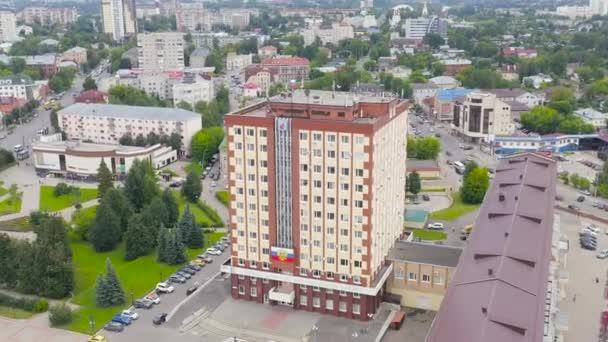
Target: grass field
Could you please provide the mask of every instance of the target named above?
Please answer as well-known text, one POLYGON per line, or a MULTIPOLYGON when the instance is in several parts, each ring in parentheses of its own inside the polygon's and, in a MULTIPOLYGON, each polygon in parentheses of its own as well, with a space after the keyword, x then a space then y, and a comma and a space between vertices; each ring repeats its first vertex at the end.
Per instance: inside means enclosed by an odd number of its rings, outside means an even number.
POLYGON ((230 196, 228 191, 223 190, 221 191, 217 191, 215 195, 218 200, 227 207, 229 207, 230 203, 230 196))
POLYGON ((2 196, 6 194, 7 192, 8 194, 8 189, 4 187, 4 182, 2 181, 0 181, 0 196, 2 196))
POLYGON ((450 221, 455 219, 463 215, 474 211, 478 209, 481 205, 477 205, 467 204, 463 203, 458 192, 452 194, 454 200, 452 204, 449 208, 441 210, 431 213, 430 217, 433 219, 450 221))
POLYGON ((97 205, 86 208, 85 208, 75 211, 72 217, 72 223, 78 225, 83 223, 87 223, 89 222, 95 217, 97 206, 95 206, 97 205))
MULTIPOLYGON (((218 227, 223 226, 223 222, 217 213, 212 209, 203 203, 199 201, 198 203, 190 203, 190 209, 192 213, 200 224, 204 227, 218 227)), ((185 209, 185 207, 188 202, 183 196, 180 191, 173 191, 174 195, 178 201, 180 216, 185 209)))
POLYGON ((15 199, 12 200, 8 199, 3 200, 5 201, 0 202, 0 216, 15 213, 17 213, 21 211, 22 201, 22 193, 18 193, 15 199))
POLYGON ((415 238, 419 238, 423 240, 444 240, 447 238, 447 234, 443 232, 439 231, 429 230, 415 230, 413 233, 415 238))
POLYGON ((203 169, 202 165, 198 162, 197 161, 193 161, 184 167, 184 171, 187 173, 189 173, 193 171, 200 175, 201 174, 203 173, 203 169))
MULTIPOLYGON (((81 306, 80 310, 76 312, 74 321, 67 328, 71 330, 86 333, 90 332, 89 318, 92 314, 95 321, 95 330, 99 329, 124 307, 130 306, 132 290, 135 300, 150 292, 160 280, 164 280, 182 266, 171 266, 156 263, 156 252, 129 262, 123 260, 124 252, 124 247, 123 243, 115 251, 104 253, 96 253, 88 243, 82 242, 76 242, 71 244, 73 252, 73 261, 75 268, 75 296, 71 302, 81 306), (127 298, 127 303, 122 306, 118 306, 102 309, 95 308, 94 297, 94 289, 96 278, 100 273, 105 271, 105 258, 110 258, 118 274, 127 298)), ((214 244, 225 234, 221 233, 210 233, 205 235, 205 247, 200 249, 188 250, 188 258, 192 259, 210 245, 214 244)), ((147 324, 151 322, 141 322, 147 324)))
POLYGON ((16 319, 26 319, 32 317, 34 314, 31 312, 23 310, 18 308, 14 308, 6 306, 0 306, 0 316, 16 319))
POLYGON ((0 230, 5 231, 22 231, 20 232, 32 231, 32 227, 29 223, 29 216, 25 216, 27 217, 22 217, 6 221, 4 221, 0 222, 0 230))
POLYGON ((45 211, 50 211, 52 212, 62 210, 71 206, 76 203, 83 203, 97 198, 97 189, 80 188, 80 195, 69 194, 56 197, 53 195, 54 186, 41 186, 40 191, 40 196, 39 209, 45 211))
POLYGON ((446 190, 446 188, 444 187, 439 187, 437 188, 424 188, 419 191, 423 193, 426 192, 445 192, 446 190))

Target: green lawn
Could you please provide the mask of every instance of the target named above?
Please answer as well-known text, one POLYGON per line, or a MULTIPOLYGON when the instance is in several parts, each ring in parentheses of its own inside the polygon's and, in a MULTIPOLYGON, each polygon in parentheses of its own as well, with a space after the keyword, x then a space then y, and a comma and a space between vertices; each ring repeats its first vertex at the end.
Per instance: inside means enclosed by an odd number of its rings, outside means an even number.
MULTIPOLYGON (((203 203, 199 201, 197 204, 190 203, 190 209, 192 213, 200 224, 204 227, 223 226, 223 222, 217 213, 212 209, 203 203)), ((180 214, 181 215, 185 209, 187 201, 183 196, 180 191, 174 191, 173 193, 176 198, 178 202, 180 214)))
POLYGON ((0 181, 0 196, 2 196, 6 194, 7 192, 8 194, 8 189, 4 187, 3 188, 4 182, 2 181, 0 181))
POLYGON ((0 216, 14 213, 18 213, 21 211, 22 201, 22 193, 18 193, 20 194, 17 194, 17 198, 13 200, 9 199, 3 200, 5 201, 0 202, 0 216))
MULTIPOLYGON (((132 289, 135 299, 139 298, 150 292, 160 280, 164 280, 181 266, 171 266, 156 263, 156 252, 129 262, 124 261, 124 247, 123 243, 115 251, 104 253, 96 253, 87 242, 75 242, 71 244, 73 252, 73 261, 75 268, 75 286, 73 302, 81 306, 80 310, 76 312, 74 321, 67 328, 71 330, 86 333, 90 333, 89 318, 92 314, 95 321, 95 330, 99 329, 124 307, 130 306, 132 289), (94 291, 95 281, 98 275, 105 270, 105 258, 110 258, 120 278, 127 297, 127 303, 123 306, 118 306, 102 309, 95 308, 94 299, 94 291)), ((192 259, 210 245, 214 244, 225 234, 221 233, 210 233, 205 235, 205 247, 200 249, 188 250, 189 259, 192 259)), ((140 322, 148 325, 152 322, 140 322)))
POLYGON ((14 308, 6 306, 0 306, 0 316, 2 316, 15 319, 26 319, 32 317, 34 314, 31 312, 26 311, 18 308, 14 308))
POLYGON ((41 186, 40 191, 40 196, 39 209, 45 211, 59 211, 69 207, 77 203, 83 203, 97 198, 98 193, 96 189, 80 188, 80 195, 69 194, 56 197, 53 195, 54 187, 52 186, 41 186))
POLYGON ((438 187, 436 188, 422 188, 420 192, 424 193, 425 192, 445 192, 446 190, 446 188, 444 187, 438 187))
POLYGON ((74 212, 73 215, 72 220, 72 224, 78 225, 89 222, 94 218, 96 213, 97 205, 89 207, 83 208, 74 212))
POLYGON ((184 171, 187 173, 189 173, 193 171, 200 175, 201 174, 203 173, 203 168, 199 161, 193 161, 184 167, 184 171))
POLYGON ((450 221, 455 219, 463 215, 474 211, 478 209, 481 205, 477 205, 467 204, 463 203, 458 192, 452 194, 454 200, 452 206, 446 209, 441 210, 431 213, 430 218, 437 220, 443 220, 450 221))
POLYGON ((229 207, 230 203, 230 195, 228 191, 223 190, 221 191, 217 191, 215 195, 217 199, 227 207, 229 207))
POLYGON ((414 230, 413 234, 415 238, 419 238, 423 240, 444 240, 447 238, 447 234, 443 232, 439 231, 429 230, 414 230))

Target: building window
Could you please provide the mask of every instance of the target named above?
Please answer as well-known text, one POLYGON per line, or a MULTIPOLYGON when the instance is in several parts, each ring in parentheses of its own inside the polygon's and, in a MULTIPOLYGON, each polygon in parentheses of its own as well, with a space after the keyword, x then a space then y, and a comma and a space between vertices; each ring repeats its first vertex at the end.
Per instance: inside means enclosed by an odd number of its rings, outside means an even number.
POLYGON ((362 238, 362 231, 354 231, 354 237, 357 238, 362 238))
POLYGON ((263 129, 260 129, 259 132, 260 137, 266 137, 267 135, 267 130, 263 129))
POLYGON ((241 128, 235 127, 233 131, 234 131, 234 135, 241 135, 241 128))
POLYGON ((251 297, 257 297, 257 288, 255 287, 251 287, 251 297))
POLYGON ((342 312, 346 312, 347 310, 347 303, 343 301, 340 301, 339 304, 339 311, 342 312))
POLYGON ((360 304, 356 303, 353 303, 352 308, 352 313, 355 314, 360 314, 360 304))
POLYGON ((254 136, 254 129, 247 129, 247 136, 254 136))
POLYGON ((422 276, 422 282, 430 282, 431 280, 431 279, 430 275, 424 274, 422 276))
POLYGON ((326 263, 329 264, 333 264, 331 265, 335 264, 335 258, 333 257, 326 257, 326 263))
POLYGON ((362 194, 363 190, 363 185, 357 184, 359 185, 355 185, 355 191, 357 192, 361 192, 362 194))
POLYGON ((327 157, 331 159, 334 159, 335 157, 335 151, 331 150, 328 150, 327 153, 327 157))
POLYGON ((353 279, 353 283, 356 284, 361 284, 361 280, 360 276, 353 276, 352 279, 353 279))
POLYGON ((238 291, 239 295, 244 295, 245 293, 245 291, 244 286, 240 285, 239 286, 238 291))
POLYGON ((333 197, 327 197, 327 204, 332 205, 336 204, 335 203, 335 198, 333 197))
POLYGON ((303 268, 300 268, 300 275, 303 276, 307 276, 307 269, 303 268))
POLYGON ((300 135, 300 140, 308 140, 308 133, 304 132, 300 132, 299 137, 300 135))
POLYGON ((354 203, 355 201, 355 207, 358 208, 363 208, 363 201, 359 200, 355 200, 354 203))
POLYGON ((347 296, 347 292, 343 291, 341 291, 340 290, 339 295, 345 297, 343 296, 347 296))
POLYGON ((417 279, 417 274, 414 272, 409 272, 408 275, 408 280, 411 281, 416 281, 417 279))
POLYGON ((349 171, 351 171, 347 168, 341 168, 341 175, 344 176, 349 176, 349 171))
POLYGON ((340 251, 345 252, 349 251, 348 250, 348 245, 346 244, 340 244, 340 251))
POLYGON ((334 227, 327 227, 326 230, 328 235, 333 235, 335 231, 334 227))
POLYGON ((434 280, 434 284, 439 285, 443 285, 443 278, 440 272, 435 271, 433 275, 434 280))
POLYGON ((313 277, 318 278, 320 277, 321 273, 321 271, 317 270, 313 270, 313 277))
POLYGON ((405 277, 405 269, 403 266, 399 265, 394 268, 394 278, 396 279, 403 280, 405 277))
MULTIPOLYGON (((345 282, 349 281, 348 280, 348 276, 345 274, 340 274, 340 281, 345 282)), ((347 261, 346 261, 347 263, 349 262, 347 261)))
POLYGON ((335 142, 336 140, 336 135, 332 135, 334 134, 330 135, 327 135, 327 141, 330 142, 335 142))
POLYGON ((360 298, 360 293, 352 293, 352 297, 355 298, 360 298))
POLYGON ((348 233, 348 229, 340 229, 340 235, 343 236, 347 237, 349 235, 348 233))
POLYGON ((333 279, 334 275, 334 273, 329 271, 327 272, 326 273, 326 278, 329 279, 333 279))
POLYGON ((333 310, 334 308, 334 303, 332 299, 326 299, 325 304, 326 302, 326 309, 329 310, 333 310))
POLYGON ((237 262, 239 266, 244 266, 245 264, 245 260, 241 258, 239 258, 237 262))
POLYGON ((362 264, 362 262, 357 260, 353 261, 353 264, 355 268, 361 268, 362 264))
MULTIPOLYGON (((262 263, 262 267, 264 270, 268 270, 269 268, 269 264, 268 262, 264 262, 262 263)), ((266 254, 268 253, 263 253, 266 254)))
POLYGON ((347 259, 340 259, 340 265, 343 266, 348 266, 349 263, 347 259))
POLYGON ((316 134, 313 134, 313 140, 316 141, 321 141, 322 139, 322 134, 318 133, 314 133, 316 134))
POLYGON ((342 143, 349 143, 349 136, 343 135, 342 134, 341 139, 342 143))
POLYGON ((307 305, 307 295, 300 295, 300 305, 305 306, 307 305))
POLYGON ((321 289, 317 286, 313 286, 313 291, 315 292, 319 292, 320 290, 321 289))
POLYGON ((320 298, 318 297, 313 297, 313 307, 318 308, 320 308, 320 298))
POLYGON ((257 262, 252 260, 251 262, 250 260, 250 268, 257 268, 257 262))

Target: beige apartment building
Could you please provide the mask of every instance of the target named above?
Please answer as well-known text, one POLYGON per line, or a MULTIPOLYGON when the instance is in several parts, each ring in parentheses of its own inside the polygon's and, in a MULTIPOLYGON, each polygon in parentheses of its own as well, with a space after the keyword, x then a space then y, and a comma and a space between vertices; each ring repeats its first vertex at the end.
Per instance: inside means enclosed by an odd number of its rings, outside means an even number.
POLYGON ((466 139, 472 142, 483 142, 488 143, 494 141, 496 136, 507 135, 514 134, 515 128, 511 115, 511 109, 510 105, 502 101, 498 100, 495 94, 477 91, 468 94, 462 102, 454 105, 454 109, 453 124, 457 133, 461 135, 466 139))
POLYGON ((287 95, 281 95, 225 116, 228 144, 228 163, 231 200, 229 226, 231 234, 232 250, 230 265, 222 266, 222 271, 231 274, 231 292, 233 297, 265 303, 286 305, 295 308, 363 320, 376 312, 393 266, 386 263, 385 258, 402 231, 403 223, 406 158, 406 141, 408 102, 400 99, 349 93, 298 89, 287 95))
POLYGON ((87 62, 87 49, 82 47, 77 46, 65 51, 62 56, 62 60, 66 60, 73 61, 79 65, 80 65, 87 62))
POLYGON ((137 38, 138 52, 138 61, 139 67, 145 71, 164 70, 181 70, 185 68, 184 59, 184 34, 179 32, 159 32, 155 33, 145 33, 139 34, 137 38))
POLYGON ((455 247, 399 241, 390 251, 387 260, 393 264, 393 273, 387 281, 387 292, 400 298, 400 302, 402 306, 427 310, 438 311, 456 268, 463 249, 455 247))
POLYGON ((200 115, 196 113, 176 108, 144 107, 106 104, 76 103, 63 109, 58 112, 58 124, 70 140, 89 140, 94 143, 109 144, 118 144, 120 138, 127 133, 134 137, 140 134, 146 136, 152 132, 161 135, 169 135, 175 132, 180 134, 184 148, 189 148, 191 139, 202 127, 200 115))
POLYGON ((78 10, 73 7, 62 7, 58 8, 52 7, 25 7, 18 15, 19 19, 23 21, 27 24, 32 24, 39 23, 45 25, 67 25, 75 22, 78 18, 78 10))
POLYGON ((253 63, 252 54, 237 54, 233 52, 229 52, 226 58, 226 70, 229 71, 241 70, 245 68, 253 63))

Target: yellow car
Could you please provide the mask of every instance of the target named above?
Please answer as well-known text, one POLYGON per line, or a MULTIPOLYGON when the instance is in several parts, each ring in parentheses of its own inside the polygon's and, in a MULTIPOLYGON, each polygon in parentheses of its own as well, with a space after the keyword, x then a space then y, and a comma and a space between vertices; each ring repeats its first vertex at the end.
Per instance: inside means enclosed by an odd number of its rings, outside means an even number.
POLYGON ((200 267, 204 267, 206 264, 206 262, 202 260, 198 259, 195 259, 190 262, 191 265, 196 265, 200 267))
POLYGON ((91 336, 88 338, 88 342, 108 342, 108 340, 102 335, 94 335, 96 336, 91 336))

